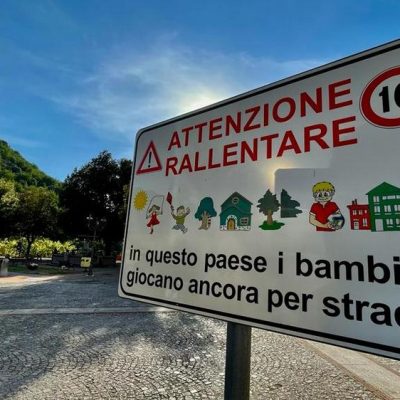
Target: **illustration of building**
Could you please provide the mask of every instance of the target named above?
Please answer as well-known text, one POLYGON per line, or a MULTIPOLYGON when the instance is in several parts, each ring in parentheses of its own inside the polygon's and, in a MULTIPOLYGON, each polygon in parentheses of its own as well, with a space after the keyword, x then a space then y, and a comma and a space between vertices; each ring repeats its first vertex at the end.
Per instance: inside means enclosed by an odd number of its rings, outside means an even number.
POLYGON ((369 205, 367 204, 358 204, 356 199, 352 201, 352 204, 347 206, 349 210, 350 218, 350 224, 352 230, 370 230, 371 228, 370 218, 369 205))
POLYGON ((251 215, 252 217, 251 209, 252 203, 240 194, 238 192, 234 192, 221 206, 220 221, 220 229, 226 231, 249 231, 251 227, 251 215))
POLYGON ((392 185, 384 181, 383 183, 374 188, 367 193, 371 223, 371 231, 400 231, 400 188, 392 185))

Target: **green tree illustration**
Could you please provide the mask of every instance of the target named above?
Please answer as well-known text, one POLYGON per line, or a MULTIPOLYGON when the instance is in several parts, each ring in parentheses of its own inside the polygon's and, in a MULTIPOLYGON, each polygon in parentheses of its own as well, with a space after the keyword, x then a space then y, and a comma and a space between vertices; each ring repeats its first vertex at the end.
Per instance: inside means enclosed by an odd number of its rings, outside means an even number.
POLYGON ((274 221, 272 217, 273 213, 279 210, 280 206, 280 204, 275 195, 268 189, 264 196, 258 200, 257 208, 258 208, 260 212, 267 216, 267 220, 266 221, 267 225, 273 225, 274 221))
POLYGON ((292 198, 285 189, 282 189, 280 203, 281 201, 281 218, 293 218, 297 217, 297 214, 302 213, 302 212, 303 211, 296 208, 300 206, 300 203, 292 198))
POLYGON ((199 220, 201 220, 201 226, 198 228, 201 229, 208 230, 211 224, 211 218, 216 216, 217 212, 215 211, 212 198, 208 197, 206 197, 201 200, 197 210, 195 214, 195 218, 199 220))

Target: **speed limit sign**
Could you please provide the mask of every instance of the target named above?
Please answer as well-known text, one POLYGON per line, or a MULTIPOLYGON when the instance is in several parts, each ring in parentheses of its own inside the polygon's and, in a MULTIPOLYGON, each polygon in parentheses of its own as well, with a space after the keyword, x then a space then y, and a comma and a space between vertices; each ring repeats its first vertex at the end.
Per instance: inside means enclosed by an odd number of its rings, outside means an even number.
POLYGON ((375 76, 368 84, 365 88, 361 97, 360 106, 362 113, 366 120, 374 125, 385 128, 395 128, 400 127, 400 65, 388 69, 375 76))

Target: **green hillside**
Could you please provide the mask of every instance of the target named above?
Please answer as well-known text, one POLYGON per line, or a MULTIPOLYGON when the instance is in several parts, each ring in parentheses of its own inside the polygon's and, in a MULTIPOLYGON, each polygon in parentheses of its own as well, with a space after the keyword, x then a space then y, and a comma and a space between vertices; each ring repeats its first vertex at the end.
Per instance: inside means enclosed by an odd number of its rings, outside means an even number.
POLYGON ((4 178, 15 182, 18 190, 19 189, 24 186, 33 186, 46 187, 55 190, 60 187, 60 183, 43 172, 35 165, 26 160, 16 151, 9 146, 7 142, 0 140, 0 178, 4 178))

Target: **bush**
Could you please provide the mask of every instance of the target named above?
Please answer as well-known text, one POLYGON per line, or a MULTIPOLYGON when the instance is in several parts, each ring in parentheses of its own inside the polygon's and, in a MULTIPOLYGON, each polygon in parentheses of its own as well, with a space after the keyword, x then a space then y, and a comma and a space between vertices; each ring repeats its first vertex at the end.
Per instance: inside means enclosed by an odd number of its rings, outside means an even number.
POLYGON ((2 239, 4 240, 0 240, 0 255, 4 256, 8 254, 12 257, 16 257, 18 254, 17 255, 17 250, 18 240, 14 239, 2 239))
MULTIPOLYGON (((45 238, 38 238, 33 244, 31 250, 31 256, 36 258, 41 257, 51 257, 54 251, 61 253, 76 251, 76 247, 74 241, 59 242, 61 241, 55 241, 45 238)), ((16 257, 19 256, 18 249, 18 242, 22 243, 21 255, 24 256, 26 251, 27 245, 26 239, 5 239, 0 241, 0 255, 4 255, 8 254, 12 257, 16 257)))

